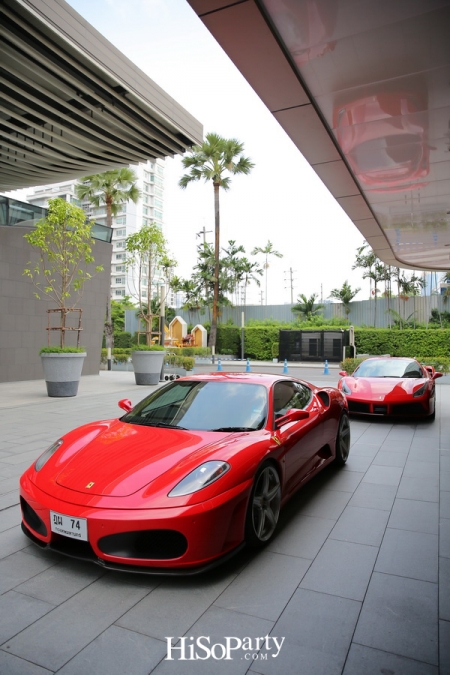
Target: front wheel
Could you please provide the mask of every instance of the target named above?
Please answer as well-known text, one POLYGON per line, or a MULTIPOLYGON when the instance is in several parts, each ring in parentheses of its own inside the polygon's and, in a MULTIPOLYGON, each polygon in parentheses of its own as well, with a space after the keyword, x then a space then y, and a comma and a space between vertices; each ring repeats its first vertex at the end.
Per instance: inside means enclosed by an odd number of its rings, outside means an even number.
POLYGON ((281 487, 279 475, 275 467, 271 464, 267 463, 260 467, 256 474, 251 494, 246 517, 246 543, 253 547, 260 547, 269 542, 275 532, 279 517, 281 501, 281 487))
POLYGON ((339 466, 343 466, 348 459, 350 447, 350 426, 348 414, 343 413, 340 419, 336 440, 336 453, 334 463, 339 466))

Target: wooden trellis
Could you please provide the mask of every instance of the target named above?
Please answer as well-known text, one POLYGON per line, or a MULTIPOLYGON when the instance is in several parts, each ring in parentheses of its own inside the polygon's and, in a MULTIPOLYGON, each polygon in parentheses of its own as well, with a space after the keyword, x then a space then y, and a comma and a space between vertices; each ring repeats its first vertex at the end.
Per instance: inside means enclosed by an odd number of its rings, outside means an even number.
POLYGON ((81 324, 82 316, 82 309, 55 308, 57 309, 47 309, 48 319, 48 325, 46 330, 48 331, 48 346, 50 346, 50 339, 51 331, 61 331, 61 338, 60 342, 63 342, 62 337, 65 331, 77 331, 77 348, 80 348, 80 334, 82 330, 81 324), (66 317, 69 312, 78 312, 78 327, 66 326, 66 317), (60 326, 51 326, 51 315, 58 312, 60 313, 60 326))

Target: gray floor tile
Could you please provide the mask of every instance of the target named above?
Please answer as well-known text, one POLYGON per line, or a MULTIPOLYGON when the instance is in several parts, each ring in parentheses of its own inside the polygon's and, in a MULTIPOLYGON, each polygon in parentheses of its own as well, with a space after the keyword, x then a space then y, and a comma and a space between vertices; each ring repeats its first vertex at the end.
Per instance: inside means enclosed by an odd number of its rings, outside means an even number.
POLYGON ((424 440, 423 442, 422 440, 412 444, 408 457, 408 460, 420 462, 431 463, 439 464, 439 448, 437 443, 435 447, 430 447, 428 443, 424 440))
MULTIPOLYGON (((212 606, 189 631, 185 645, 195 644, 196 638, 203 636, 203 646, 208 649, 214 649, 214 653, 220 658, 225 648, 227 636, 235 638, 242 643, 241 648, 236 640, 230 641, 231 647, 240 647, 231 651, 231 660, 215 660, 211 658, 203 661, 199 660, 185 661, 180 664, 179 658, 182 654, 179 649, 171 650, 170 655, 173 660, 164 659, 151 674, 154 675, 179 674, 186 675, 195 675, 205 673, 205 675, 228 673, 235 675, 245 675, 252 661, 245 658, 246 654, 252 655, 256 650, 243 648, 245 638, 252 638, 251 648, 255 645, 255 639, 260 638, 260 647, 264 637, 271 633, 273 622, 212 606)), ((196 652, 203 657, 208 654, 204 650, 195 646, 196 652)), ((180 643, 174 647, 182 647, 180 643)), ((274 632, 275 637, 279 636, 274 632)))
POLYGON ((375 509, 347 506, 330 534, 330 538, 333 539, 374 546, 380 546, 389 517, 389 512, 375 509))
POLYGON ((445 472, 441 470, 440 474, 440 478, 439 482, 440 486, 440 490, 446 491, 449 492, 450 490, 450 472, 446 471, 445 472))
POLYGON ((271 632, 274 636, 286 638, 277 658, 255 661, 250 671, 270 675, 285 675, 289 673, 295 673, 311 675, 340 675, 345 661, 360 608, 360 603, 351 600, 299 588, 271 632))
POLYGON ((396 467, 376 466, 372 464, 367 471, 362 481, 364 483, 368 483, 391 486, 398 486, 402 475, 402 468, 396 467))
POLYGON ((3 675, 51 675, 51 671, 50 671, 30 662, 14 656, 0 649, 0 672, 3 675))
POLYGON ((444 621, 439 621, 439 637, 440 639, 439 644, 440 646, 439 651, 439 655, 440 675, 450 675, 450 622, 444 621))
POLYGON ((444 491, 440 491, 440 516, 443 518, 450 518, 450 492, 444 491))
POLYGON ((55 564, 53 561, 48 561, 29 555, 21 551, 19 551, 1 560, 0 561, 0 593, 3 593, 14 588, 25 581, 33 577, 49 567, 55 564))
POLYGON ((7 509, 12 506, 18 505, 20 499, 19 494, 20 493, 16 490, 4 494, 0 492, 0 511, 7 509))
POLYGON ((279 616, 307 571, 310 564, 310 560, 267 552, 262 553, 249 564, 215 601, 214 605, 220 607, 275 621, 279 616))
POLYGON ((21 520, 21 514, 19 506, 12 506, 8 508, 1 511, 0 518, 0 532, 10 529, 20 524, 21 520))
POLYGON ((380 450, 381 452, 385 452, 391 454, 399 453, 400 454, 408 453, 410 449, 411 445, 411 441, 393 440, 389 440, 389 436, 386 441, 382 443, 380 450))
POLYGON ((450 558, 439 558, 439 618, 443 620, 450 621, 450 558))
POLYGON ((439 556, 443 557, 450 558, 450 519, 441 519, 439 529, 439 556))
POLYGON ((385 450, 383 445, 381 450, 377 454, 372 463, 375 466, 389 466, 403 468, 406 462, 408 453, 407 451, 399 452, 394 452, 390 450, 385 450))
POLYGON ((363 600, 367 589, 378 551, 376 547, 334 540, 330 539, 326 542, 309 569, 300 585, 302 588, 356 600, 363 600))
POLYGON ((434 665, 438 664, 438 630, 437 619, 438 601, 437 584, 383 574, 374 573, 371 580, 353 640, 357 643, 434 665))
POLYGON ((438 583, 438 535, 387 528, 379 553, 374 571, 438 583))
POLYGON ((317 477, 317 481, 321 488, 326 490, 348 492, 353 493, 361 481, 365 473, 361 472, 336 470, 335 470, 330 469, 317 477))
POLYGON ((27 595, 58 605, 65 601, 100 577, 105 573, 100 567, 79 561, 64 560, 59 564, 57 564, 16 587, 16 590, 27 595))
POLYGON ((335 520, 310 516, 298 515, 293 518, 285 525, 268 546, 266 550, 291 556, 295 556, 311 560, 316 556, 335 524, 335 520))
POLYGON ((380 485, 369 483, 361 483, 357 489, 349 502, 349 506, 385 510, 390 511, 394 502, 397 490, 396 486, 380 485))
POLYGON ((393 654, 356 644, 352 644, 348 658, 342 675, 438 675, 438 669, 437 667, 393 654))
POLYGON ((437 478, 417 477, 410 477, 403 475, 398 489, 397 498, 402 499, 410 499, 424 501, 439 502, 439 482, 437 478))
POLYGON ((318 492, 312 493, 300 504, 299 511, 302 515, 306 515, 337 520, 347 504, 352 494, 345 492, 340 492, 327 490, 323 490, 318 492))
POLYGON ((450 455, 442 455, 440 461, 440 469, 442 472, 446 472, 450 473, 450 455))
POLYGON ((146 675, 166 656, 167 650, 166 643, 138 633, 115 626, 111 626, 80 652, 65 666, 58 671, 58 675, 78 675, 82 674, 97 675, 146 675))
POLYGON ((352 446, 350 452, 350 456, 356 459, 363 458, 367 458, 373 460, 377 454, 380 446, 376 443, 372 445, 367 444, 362 442, 358 442, 358 443, 352 446))
POLYGON ((212 604, 233 580, 236 575, 218 575, 190 578, 171 579, 164 582, 117 620, 118 625, 164 641, 168 635, 183 636, 212 604))
POLYGON ((148 591, 129 584, 114 583, 108 579, 102 578, 97 581, 23 631, 4 646, 9 652, 26 659, 31 660, 51 670, 59 669, 112 623, 141 599, 148 591))
POLYGON ((434 463, 430 463, 422 461, 418 461, 408 458, 403 471, 403 476, 414 477, 421 477, 435 479, 437 482, 439 478, 439 464, 434 463))
POLYGON ((372 462, 372 458, 367 456, 358 455, 354 455, 351 449, 348 461, 342 471, 353 471, 361 473, 366 471, 372 462))
POLYGON ((397 529, 401 529, 434 534, 438 534, 438 523, 439 517, 438 504, 429 502, 401 499, 396 499, 389 519, 388 526, 397 529))
POLYGON ((10 591, 0 596, 0 645, 5 642, 54 608, 52 604, 23 595, 14 591, 10 591))

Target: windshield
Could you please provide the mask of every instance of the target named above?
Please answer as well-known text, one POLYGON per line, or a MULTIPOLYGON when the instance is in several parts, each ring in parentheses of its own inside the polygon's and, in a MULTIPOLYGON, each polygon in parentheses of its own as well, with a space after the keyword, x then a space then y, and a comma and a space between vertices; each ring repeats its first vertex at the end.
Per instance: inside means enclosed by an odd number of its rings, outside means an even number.
POLYGON ((157 426, 195 430, 226 431, 252 431, 264 427, 267 414, 267 392, 264 386, 256 384, 233 382, 196 381, 176 381, 160 389, 142 401, 129 413, 121 419, 125 422, 150 426, 157 426))
POLYGON ((424 378, 425 376, 420 366, 417 362, 392 359, 379 359, 373 360, 369 359, 362 362, 353 374, 353 377, 384 377, 407 378, 424 378))

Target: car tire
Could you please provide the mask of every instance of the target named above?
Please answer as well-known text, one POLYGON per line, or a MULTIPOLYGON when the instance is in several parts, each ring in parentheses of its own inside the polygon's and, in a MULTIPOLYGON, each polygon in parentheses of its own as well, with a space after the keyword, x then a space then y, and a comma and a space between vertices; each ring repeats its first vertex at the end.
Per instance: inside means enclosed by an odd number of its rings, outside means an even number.
POLYGON ((267 462, 258 469, 255 477, 246 514, 245 537, 247 545, 256 548, 262 547, 270 541, 275 533, 279 517, 281 502, 281 484, 278 472, 274 464, 267 462))
POLYGON ((349 455, 350 445, 350 424, 348 415, 344 412, 340 418, 338 430, 336 438, 335 449, 335 458, 334 463, 338 466, 343 466, 347 461, 349 455))

